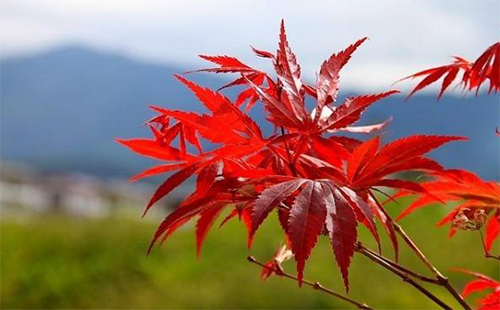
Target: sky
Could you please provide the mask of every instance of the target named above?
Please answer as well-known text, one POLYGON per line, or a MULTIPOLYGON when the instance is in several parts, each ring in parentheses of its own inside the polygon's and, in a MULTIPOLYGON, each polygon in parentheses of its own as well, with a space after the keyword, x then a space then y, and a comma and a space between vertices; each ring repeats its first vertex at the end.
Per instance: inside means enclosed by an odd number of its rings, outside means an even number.
MULTIPOLYGON (((292 1, 184 0, 180 1, 66 0, 0 0, 0 38, 2 58, 36 53, 69 45, 77 45, 123 55, 150 63, 172 64, 188 69, 202 68, 208 65, 197 58, 198 54, 225 54, 233 56, 259 68, 267 68, 266 60, 254 58, 249 45, 272 51, 276 50, 280 19, 285 19, 290 44, 302 66, 303 77, 313 81, 322 61, 360 38, 367 36, 371 39, 360 48, 342 74, 342 85, 357 90, 384 91, 395 81, 417 71, 449 62, 452 55, 460 55, 472 61, 500 37, 500 1, 494 0, 370 0, 292 1)), ((398 89, 408 88, 416 83, 399 83, 398 89)))

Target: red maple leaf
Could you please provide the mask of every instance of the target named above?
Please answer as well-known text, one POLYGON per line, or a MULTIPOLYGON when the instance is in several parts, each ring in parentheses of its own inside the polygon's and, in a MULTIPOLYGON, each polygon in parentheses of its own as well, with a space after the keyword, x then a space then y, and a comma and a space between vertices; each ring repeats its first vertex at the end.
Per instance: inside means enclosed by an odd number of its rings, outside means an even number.
POLYGON ((455 269, 457 270, 475 277, 475 279, 466 284, 461 294, 465 298, 471 294, 480 291, 489 290, 493 290, 483 298, 477 300, 478 310, 495 310, 500 308, 500 282, 490 278, 482 274, 462 269, 455 269))
POLYGON ((440 91, 438 95, 438 100, 458 76, 462 73, 461 83, 462 87, 470 91, 476 89, 476 95, 482 84, 489 80, 489 88, 488 92, 500 92, 500 42, 497 42, 486 49, 474 62, 470 62, 462 57, 454 56, 454 62, 450 64, 436 67, 415 73, 403 79, 417 78, 424 77, 411 92, 408 96, 408 98, 417 92, 444 77, 442 82, 440 91))
POLYGON ((192 176, 197 178, 195 190, 161 223, 153 237, 149 250, 159 241, 164 241, 180 227, 192 219, 197 217, 196 234, 198 256, 209 230, 225 209, 233 209, 220 225, 235 217, 244 222, 249 232, 249 247, 260 225, 271 212, 277 212, 297 265, 299 285, 302 281, 305 264, 320 236, 327 235, 347 290, 349 266, 356 246, 358 224, 365 226, 379 243, 379 237, 375 222, 379 219, 392 240, 397 255, 397 241, 392 224, 374 194, 375 188, 382 186, 420 193, 425 192, 425 188, 414 182, 406 181, 393 177, 394 173, 412 170, 436 173, 443 170, 439 164, 425 157, 428 152, 448 142, 460 140, 464 138, 423 135, 405 138, 383 145, 378 137, 365 141, 339 135, 342 131, 364 133, 372 132, 387 126, 389 122, 366 126, 354 126, 365 110, 374 103, 397 92, 393 90, 377 94, 350 97, 338 105, 339 74, 354 52, 366 39, 361 39, 341 52, 334 54, 321 65, 315 87, 302 82, 300 66, 290 46, 282 22, 276 54, 253 49, 258 56, 272 61, 275 75, 252 68, 231 56, 201 56, 206 60, 218 66, 200 71, 239 74, 237 78, 223 87, 244 86, 234 102, 221 93, 200 86, 178 75, 178 80, 191 90, 209 112, 199 113, 151 107, 158 114, 148 122, 154 135, 153 139, 118 140, 133 151, 166 162, 136 175, 133 180, 174 171, 156 191, 146 207, 146 211, 192 176), (264 137, 258 125, 240 106, 247 100, 247 109, 258 102, 263 103, 268 119, 281 133, 264 137), (314 109, 309 110, 305 103, 307 95, 317 102, 314 109), (213 144, 210 151, 203 149, 203 141, 213 144))
MULTIPOLYGON (((484 243, 486 252, 489 253, 495 240, 500 235, 500 183, 489 181, 484 181, 474 174, 464 170, 448 170, 437 173, 433 173, 434 180, 419 184, 426 190, 419 194, 418 198, 399 215, 398 220, 410 214, 416 210, 430 205, 434 203, 440 203, 444 201, 455 201, 460 203, 449 214, 438 223, 439 226, 452 222, 450 236, 453 236, 458 229, 465 230, 480 230, 485 224, 486 228, 486 235, 484 243)), ((403 191, 396 195, 400 197, 411 193, 403 191)))

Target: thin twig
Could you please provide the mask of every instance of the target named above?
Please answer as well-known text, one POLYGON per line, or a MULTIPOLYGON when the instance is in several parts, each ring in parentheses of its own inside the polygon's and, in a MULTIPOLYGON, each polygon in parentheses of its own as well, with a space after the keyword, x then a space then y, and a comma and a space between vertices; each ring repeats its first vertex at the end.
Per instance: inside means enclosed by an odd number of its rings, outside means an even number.
POLYGON ((484 252, 484 256, 487 258, 492 258, 498 260, 500 260, 500 256, 497 256, 490 254, 486 247, 486 243, 485 245, 483 234, 481 230, 478 230, 481 238, 481 242, 483 247, 484 252))
MULTIPOLYGON (((374 310, 364 303, 359 302, 336 292, 323 286, 318 282, 314 282, 304 279, 303 278, 302 283, 312 287, 313 288, 338 298, 352 304, 361 309, 374 310)), ((248 256, 247 259, 250 262, 272 271, 276 273, 276 275, 291 279, 297 281, 299 281, 297 277, 287 273, 282 270, 268 266, 258 261, 252 256, 248 256)))
POLYGON ((443 278, 445 278, 440 272, 427 258, 423 253, 416 245, 413 241, 406 233, 400 225, 393 221, 391 217, 387 217, 392 224, 395 230, 402 238, 405 242, 416 254, 420 259, 432 273, 434 273, 438 279, 443 278))
POLYGON ((355 251, 364 255, 376 263, 392 272, 401 278, 405 282, 409 284, 418 290, 423 294, 433 301, 442 308, 448 310, 452 310, 452 308, 445 303, 432 293, 424 287, 417 282, 410 278, 408 274, 391 265, 383 259, 381 259, 378 255, 374 255, 371 250, 369 251, 359 243, 355 251))
POLYGON ((472 309, 463 298, 450 283, 448 278, 442 275, 440 271, 433 265, 416 245, 410 237, 406 233, 401 226, 394 221, 384 210, 384 211, 388 219, 392 224, 397 233, 400 235, 405 242, 428 268, 432 272, 434 273, 438 282, 437 284, 446 288, 448 291, 463 308, 467 310, 472 310, 472 309))
POLYGON ((403 266, 391 260, 386 257, 379 254, 365 247, 360 243, 358 243, 358 247, 363 247, 364 250, 384 261, 395 268, 415 278, 424 282, 426 282, 434 284, 440 284, 439 280, 422 275, 410 270, 403 266))
POLYGON ((500 261, 500 256, 496 256, 489 253, 486 253, 485 256, 486 258, 490 258, 495 259, 500 261))
MULTIPOLYGON (((382 206, 380 209, 384 214, 392 225, 394 229, 402 238, 409 247, 432 273, 436 276, 437 282, 436 284, 444 287, 464 309, 468 310, 472 310, 472 309, 463 298, 450 283, 448 278, 442 275, 440 271, 431 263, 423 253, 416 245, 399 224, 395 222, 392 218, 382 206)), ((372 198, 376 199, 375 197, 372 198)))

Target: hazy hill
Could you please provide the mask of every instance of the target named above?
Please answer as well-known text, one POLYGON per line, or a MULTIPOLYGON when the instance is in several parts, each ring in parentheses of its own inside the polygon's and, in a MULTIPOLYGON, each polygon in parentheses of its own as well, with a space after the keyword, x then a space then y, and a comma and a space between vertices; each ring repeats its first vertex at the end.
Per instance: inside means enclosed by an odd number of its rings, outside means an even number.
MULTIPOLYGON (((33 57, 4 60, 1 64, 1 158, 25 161, 52 170, 69 170, 101 175, 128 175, 146 166, 147 160, 142 160, 126 151, 114 142, 115 137, 130 137, 148 134, 147 130, 140 125, 154 114, 146 107, 150 104, 163 104, 179 108, 190 109, 199 105, 189 97, 189 92, 172 78, 172 74, 182 72, 182 69, 138 63, 121 57, 97 53, 85 49, 72 47, 59 50, 33 57)), ((207 79, 204 84, 215 85, 213 80, 207 79)))
MULTIPOLYGON (((189 92, 172 78, 172 74, 183 72, 187 69, 141 63, 118 56, 99 53, 79 47, 70 47, 34 56, 2 60, 0 64, 1 108, 0 138, 1 144, 1 159, 28 162, 45 169, 78 171, 103 176, 127 176, 149 165, 150 161, 137 157, 115 143, 114 137, 133 137, 148 134, 141 124, 153 115, 147 108, 148 103, 188 110, 202 110, 201 106, 189 92)), ((402 97, 394 97, 377 104, 365 114, 363 119, 366 123, 383 120, 390 115, 395 116, 386 139, 417 133, 452 134, 465 135, 472 139, 468 142, 451 144, 432 154, 449 167, 463 167, 473 170, 490 179, 499 177, 499 138, 494 135, 495 127, 499 126, 500 106, 497 96, 485 96, 462 98, 447 96, 437 103, 434 96, 420 95, 405 103, 402 97)), ((215 76, 193 75, 194 80, 206 86, 220 86, 224 81, 215 76)), ((257 109, 251 113, 261 121, 265 118, 261 110, 257 109)), ((350 93, 344 90, 343 95, 350 93)))

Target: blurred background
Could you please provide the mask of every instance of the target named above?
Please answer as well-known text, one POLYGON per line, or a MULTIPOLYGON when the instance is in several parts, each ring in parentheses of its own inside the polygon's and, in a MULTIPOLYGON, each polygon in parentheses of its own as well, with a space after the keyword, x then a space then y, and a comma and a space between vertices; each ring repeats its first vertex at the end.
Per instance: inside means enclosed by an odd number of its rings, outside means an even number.
MULTIPOLYGON (((288 38, 302 66, 303 78, 312 83, 322 61, 365 35, 371 38, 359 49, 341 74, 341 97, 398 88, 403 94, 384 100, 365 113, 361 123, 371 123, 395 117, 383 137, 387 140, 418 133, 463 135, 470 138, 469 142, 449 144, 431 155, 449 168, 466 168, 489 180, 499 180, 499 139, 494 134, 500 118, 499 96, 481 92, 476 96, 455 89, 436 102, 436 88, 420 93, 405 103, 404 99, 415 82, 392 83, 409 74, 450 61, 453 54, 473 60, 498 39, 499 1, 414 1, 404 0, 360 1, 148 1, 0 0, 0 150, 1 308, 170 309, 199 308, 343 308, 348 305, 285 279, 274 278, 262 283, 259 269, 244 260, 249 253, 264 261, 270 258, 282 239, 276 221, 265 224, 251 251, 247 251, 244 226, 236 221, 210 233, 201 260, 196 260, 193 226, 185 228, 146 259, 145 251, 158 222, 191 190, 188 183, 159 204, 145 219, 140 218, 143 207, 161 179, 131 184, 126 179, 155 163, 129 153, 113 139, 149 136, 143 123, 154 114, 146 107, 151 104, 186 110, 203 111, 196 99, 172 78, 172 74, 211 66, 197 58, 198 54, 235 56, 254 67, 269 68, 267 61, 254 57, 249 46, 274 51, 277 45, 280 18, 286 19, 288 38)), ((483 260, 478 233, 461 232, 449 241, 446 229, 433 226, 450 208, 439 206, 421 211, 402 223, 433 262, 461 288, 469 278, 445 269, 456 266, 492 275, 498 274, 499 266, 483 260)), ((399 279, 355 256, 351 273, 351 296, 378 308, 431 308, 435 306, 401 283, 399 279)), ((306 277, 342 291, 342 284, 327 241, 321 239, 306 269, 306 277)), ((197 74, 189 76, 204 86, 217 87, 227 82, 228 76, 197 74)), ((403 250, 402 262, 425 273, 421 265, 403 250)), ((408 201, 387 205, 391 214, 398 214, 408 201)), ((263 125, 264 113, 258 106, 250 113, 263 125)), ((361 239, 369 245, 372 241, 361 227, 361 239)), ((384 239, 384 255, 394 255, 384 239)), ((445 292, 437 290, 436 294, 447 299, 445 292)), ((292 262, 284 266, 293 271, 292 262)))

